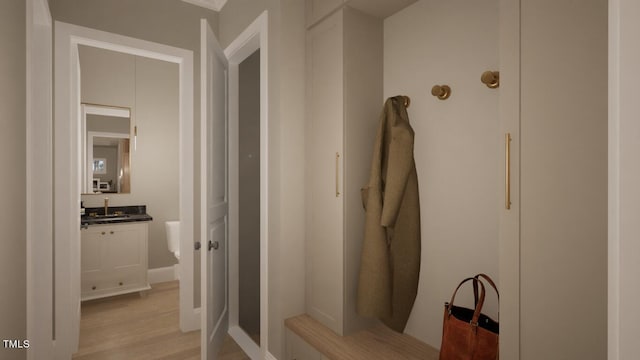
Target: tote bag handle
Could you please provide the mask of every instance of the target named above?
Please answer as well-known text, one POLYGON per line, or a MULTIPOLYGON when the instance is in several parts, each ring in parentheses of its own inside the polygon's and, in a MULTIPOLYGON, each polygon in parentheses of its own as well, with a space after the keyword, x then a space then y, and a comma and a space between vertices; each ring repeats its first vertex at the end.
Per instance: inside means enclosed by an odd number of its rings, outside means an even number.
POLYGON ((448 304, 448 316, 451 316, 452 309, 457 292, 462 285, 468 281, 474 281, 474 290, 477 283, 481 284, 480 285, 480 295, 478 301, 476 301, 474 313, 472 318, 470 322, 471 325, 477 327, 478 325, 478 320, 480 316, 482 308, 485 298, 485 287, 482 281, 478 281, 478 279, 474 277, 470 277, 463 280, 458 286, 455 290, 452 296, 451 300, 448 304))

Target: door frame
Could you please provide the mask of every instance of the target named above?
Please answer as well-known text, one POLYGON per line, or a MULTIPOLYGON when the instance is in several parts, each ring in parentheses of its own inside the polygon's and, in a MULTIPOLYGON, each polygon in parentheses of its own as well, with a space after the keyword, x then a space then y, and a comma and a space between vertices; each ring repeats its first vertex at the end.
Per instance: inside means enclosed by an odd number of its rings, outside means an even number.
MULTIPOLYGON (((78 46, 83 45, 175 63, 179 66, 179 157, 180 161, 179 204, 181 245, 180 302, 180 327, 183 332, 198 329, 200 325, 199 309, 194 308, 193 284, 194 194, 194 149, 192 145, 194 136, 193 59, 192 51, 66 23, 55 21, 55 70, 55 109, 53 129, 55 169, 53 173, 55 201, 53 207, 55 213, 53 254, 48 254, 54 257, 54 277, 46 280, 54 283, 56 347, 59 351, 60 358, 69 358, 78 347, 80 299, 80 219, 78 215, 80 207, 80 115, 80 76, 78 46)), ((52 306, 37 299, 28 299, 43 307, 52 306)))
POLYGON ((30 360, 50 357, 54 353, 53 310, 53 284, 51 276, 41 276, 52 272, 53 265, 53 220, 52 216, 53 202, 52 184, 53 178, 53 159, 52 155, 53 143, 52 109, 53 95, 53 50, 53 22, 47 0, 27 0, 26 5, 26 180, 26 330, 26 338, 30 340, 30 346, 26 358, 30 360))
POLYGON ((269 225, 268 211, 269 207, 269 144, 268 133, 269 121, 268 44, 268 11, 264 11, 224 50, 229 63, 229 217, 230 221, 229 234, 229 333, 251 359, 268 358, 268 273, 269 225), (239 249, 238 245, 239 237, 239 140, 239 64, 256 51, 260 49, 260 278, 260 347, 239 327, 239 249))

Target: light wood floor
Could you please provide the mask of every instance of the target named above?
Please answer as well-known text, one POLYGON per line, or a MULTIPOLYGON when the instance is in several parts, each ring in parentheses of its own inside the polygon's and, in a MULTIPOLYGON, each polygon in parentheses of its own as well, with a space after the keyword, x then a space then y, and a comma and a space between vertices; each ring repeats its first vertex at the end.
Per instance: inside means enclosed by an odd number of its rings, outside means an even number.
MULTIPOLYGON (((191 360, 200 359, 200 331, 182 333, 179 328, 179 285, 177 280, 153 285, 147 296, 142 297, 137 293, 90 301, 83 303, 80 330, 80 341, 79 350, 72 358, 78 360, 90 359, 119 360, 134 359, 191 360)), ((241 360, 250 359, 228 335, 221 350, 219 360, 241 360)))

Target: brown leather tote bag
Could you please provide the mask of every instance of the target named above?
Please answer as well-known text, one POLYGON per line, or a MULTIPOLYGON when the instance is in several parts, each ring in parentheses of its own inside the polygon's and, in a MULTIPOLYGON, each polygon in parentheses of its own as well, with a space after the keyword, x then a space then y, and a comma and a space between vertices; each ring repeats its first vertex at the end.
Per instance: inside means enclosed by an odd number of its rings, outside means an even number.
POLYGON ((464 279, 458 286, 452 296, 451 301, 445 304, 443 326, 443 333, 439 360, 497 360, 499 356, 499 323, 481 312, 485 298, 485 287, 482 279, 488 282, 495 290, 499 294, 494 282, 486 274, 479 274, 474 277, 464 279), (475 309, 454 306, 455 295, 462 285, 469 281, 473 281, 475 309), (480 290, 478 297, 478 285, 480 290))

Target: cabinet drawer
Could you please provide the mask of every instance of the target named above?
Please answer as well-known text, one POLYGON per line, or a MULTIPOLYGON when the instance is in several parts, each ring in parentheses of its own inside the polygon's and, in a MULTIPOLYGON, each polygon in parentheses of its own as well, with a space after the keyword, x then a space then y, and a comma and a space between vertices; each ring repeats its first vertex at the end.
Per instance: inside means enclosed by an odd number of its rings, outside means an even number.
POLYGON ((101 293, 105 291, 108 291, 116 287, 115 286, 113 280, 105 277, 106 276, 83 276, 81 282, 81 293, 83 297, 90 296, 101 293))
POLYGON ((147 279, 147 270, 141 268, 137 266, 132 266, 130 267, 123 267, 116 269, 114 269, 110 277, 113 279, 113 283, 121 287, 120 283, 125 285, 138 284, 146 283, 147 279))

